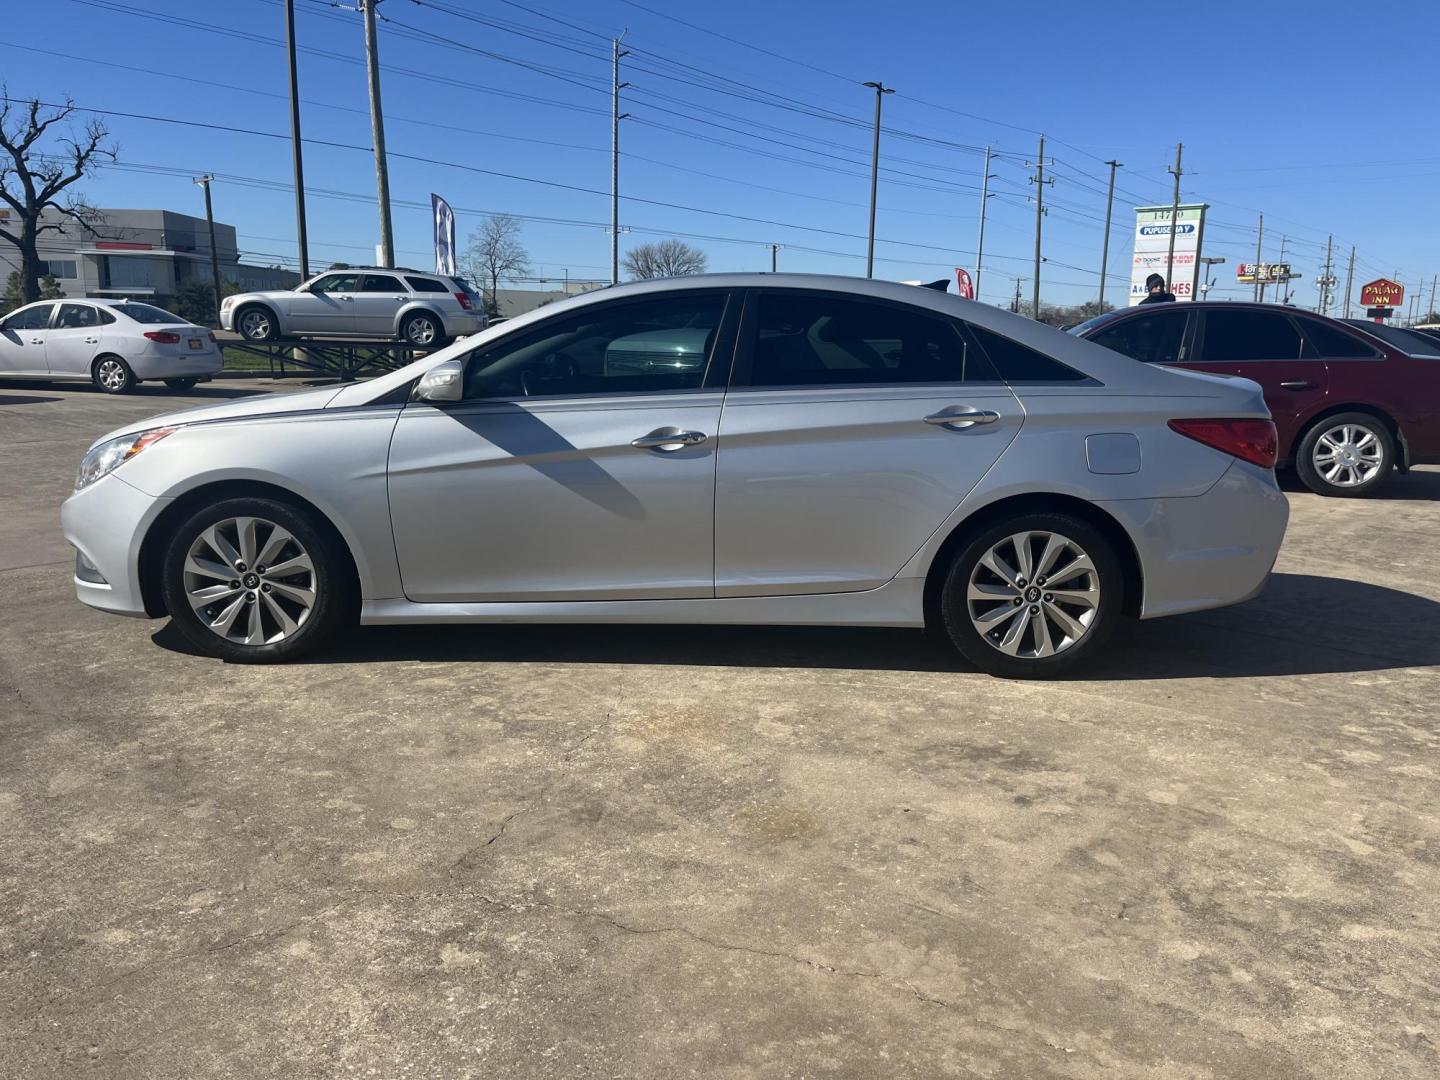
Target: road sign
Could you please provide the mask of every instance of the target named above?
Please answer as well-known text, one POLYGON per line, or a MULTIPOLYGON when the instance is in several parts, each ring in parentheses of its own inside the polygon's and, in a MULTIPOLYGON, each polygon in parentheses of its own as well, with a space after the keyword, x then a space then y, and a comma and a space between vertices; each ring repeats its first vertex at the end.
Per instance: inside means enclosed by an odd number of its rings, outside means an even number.
POLYGON ((1404 285, 1389 279, 1381 278, 1361 286, 1360 305, 1370 308, 1403 306, 1405 293, 1404 285))

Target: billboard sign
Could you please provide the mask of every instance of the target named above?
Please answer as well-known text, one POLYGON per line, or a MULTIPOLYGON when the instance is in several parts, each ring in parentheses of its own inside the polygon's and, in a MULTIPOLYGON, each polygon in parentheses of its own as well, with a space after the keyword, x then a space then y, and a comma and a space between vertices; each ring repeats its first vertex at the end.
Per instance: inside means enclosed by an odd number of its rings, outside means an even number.
POLYGON ((1360 305, 1369 308, 1377 308, 1386 307, 1393 308, 1403 306, 1405 291, 1403 285, 1392 280, 1382 278, 1363 285, 1360 296, 1360 305))
POLYGON ((1291 264, 1285 263, 1242 263, 1237 265, 1236 272, 1237 284, 1269 284, 1292 280, 1291 264))
POLYGON ((1205 216, 1209 204, 1181 204, 1177 209, 1170 206, 1137 207, 1129 301, 1132 306, 1141 302, 1147 295, 1145 279, 1154 273, 1166 278, 1168 287, 1178 301, 1194 300, 1200 272, 1205 216), (1174 229, 1174 257, 1170 259, 1172 216, 1174 229))

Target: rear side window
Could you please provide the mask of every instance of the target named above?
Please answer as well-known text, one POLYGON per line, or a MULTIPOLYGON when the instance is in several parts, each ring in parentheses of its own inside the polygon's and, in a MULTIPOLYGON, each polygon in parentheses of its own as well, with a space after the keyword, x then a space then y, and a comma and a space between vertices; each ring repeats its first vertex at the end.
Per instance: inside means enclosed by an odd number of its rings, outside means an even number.
POLYGON ((100 324, 105 325, 114 324, 116 320, 115 316, 108 310, 100 307, 97 311, 100 324))
POLYGON ((33 330, 44 329, 48 326, 53 309, 55 305, 51 304, 40 304, 15 313, 5 321, 5 330, 33 330))
POLYGON ((1249 310, 1230 311, 1211 309, 1205 313, 1203 341, 1198 360, 1213 362, 1242 362, 1262 360, 1294 360, 1302 358, 1304 343, 1294 322, 1286 313, 1249 310))
POLYGON ((969 323, 966 328, 977 340, 1002 380, 1008 383, 1045 383, 1086 381, 1088 376, 1046 355, 994 332, 969 323))
POLYGON ((1339 359, 1375 359, 1379 354, 1373 348, 1355 336, 1326 323, 1313 319, 1299 319, 1300 324, 1313 349, 1313 355, 1318 358, 1339 359))
POLYGON ((1122 318, 1092 335, 1088 340, 1140 361, 1151 363, 1173 363, 1179 360, 1189 313, 1183 310, 1167 308, 1165 310, 1122 318))
POLYGON ((405 280, 413 291, 431 293, 445 293, 450 291, 442 282, 432 279, 406 276, 405 280))
POLYGON ((372 293, 382 292, 387 293, 402 292, 406 291, 397 278, 389 275, 380 275, 368 274, 363 277, 360 291, 372 293))
POLYGON ((148 304, 128 303, 117 309, 136 322, 153 325, 172 324, 185 324, 188 320, 183 319, 178 316, 148 304))
POLYGON ((747 385, 762 387, 877 385, 995 381, 995 374, 978 350, 969 347, 952 322, 899 306, 866 302, 850 296, 759 290, 751 375, 747 385))

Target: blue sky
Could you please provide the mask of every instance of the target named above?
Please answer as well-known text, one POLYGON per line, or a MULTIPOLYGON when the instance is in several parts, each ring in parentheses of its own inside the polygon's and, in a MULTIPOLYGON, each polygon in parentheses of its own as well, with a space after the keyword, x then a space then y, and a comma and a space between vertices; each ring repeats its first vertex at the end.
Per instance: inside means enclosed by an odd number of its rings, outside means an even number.
MULTIPOLYGON (((873 93, 859 84, 878 78, 898 91, 886 98, 876 276, 932 279, 974 265, 982 146, 995 147, 983 298, 996 301, 1032 276, 1034 211, 1027 180, 1042 130, 1057 183, 1046 191, 1044 298, 1069 303, 1096 295, 1108 158, 1121 160, 1107 298, 1123 297, 1135 204, 1168 202, 1175 142, 1185 143, 1183 197, 1212 203, 1205 253, 1229 259, 1219 278, 1234 296, 1233 264, 1254 258, 1256 214, 1266 213, 1265 258, 1278 258, 1282 233, 1297 271, 1296 300, 1309 305, 1328 232, 1335 234, 1339 275, 1352 242, 1359 248, 1357 280, 1396 273, 1411 286, 1440 270, 1439 153, 1432 145, 1434 41, 1432 5, 1400 2, 1360 21, 1352 4, 1214 2, 1204 6, 1101 2, 975 5, 663 0, 382 0, 381 48, 397 252, 407 265, 430 265, 428 195, 436 190, 456 206, 461 242, 485 211, 521 214, 536 276, 598 278, 609 274, 609 37, 626 30, 622 192, 649 202, 622 201, 622 248, 672 234, 694 238, 715 270, 766 269, 775 242, 782 270, 863 274, 873 93)), ((7 14, 0 66, 11 96, 72 97, 79 106, 285 134, 289 131, 280 0, 48 0, 7 14)), ((190 175, 215 172, 216 218, 236 225, 247 261, 294 263, 289 139, 108 115, 121 160, 85 186, 92 204, 202 212, 190 175)), ((296 0, 305 137, 369 147, 360 15, 319 0, 296 0)), ((370 261, 377 232, 369 151, 311 144, 305 148, 312 264, 370 261)))

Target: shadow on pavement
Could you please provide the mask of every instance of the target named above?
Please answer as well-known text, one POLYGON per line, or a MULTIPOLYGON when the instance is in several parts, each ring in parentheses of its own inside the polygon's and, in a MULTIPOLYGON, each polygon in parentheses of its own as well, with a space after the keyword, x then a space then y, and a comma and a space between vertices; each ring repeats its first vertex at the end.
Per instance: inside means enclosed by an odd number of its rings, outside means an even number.
POLYGON ((61 398, 18 394, 8 394, 0 391, 0 406, 13 405, 45 403, 60 401, 61 398))
POLYGON ((267 392, 268 388, 260 387, 249 387, 215 386, 201 384, 187 390, 173 390, 161 384, 142 383, 131 390, 131 397, 177 398, 207 400, 229 399, 257 395, 267 392))
MULTIPOLYGON (((1440 470, 1429 468, 1414 469, 1405 474, 1394 473, 1383 482, 1374 495, 1358 501, 1375 502, 1422 500, 1440 501, 1440 470)), ((1277 474, 1282 488, 1289 494, 1299 494, 1315 497, 1292 470, 1277 474)))
MULTIPOLYGON (((1261 596, 1239 607, 1137 623, 1127 619, 1097 662, 1074 677, 1087 681, 1217 677, 1251 677, 1353 672, 1440 665, 1440 603, 1397 590, 1356 581, 1277 573, 1261 596)), ((913 630, 834 628, 540 625, 365 626, 303 664, 376 663, 411 661, 498 663, 520 662, 874 670, 926 672, 965 672, 970 666, 940 636, 913 630)), ((172 651, 193 652, 178 632, 168 625, 153 636, 156 643, 172 651)))

